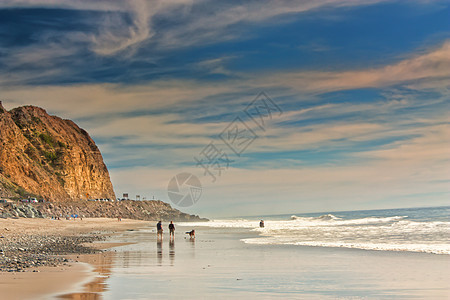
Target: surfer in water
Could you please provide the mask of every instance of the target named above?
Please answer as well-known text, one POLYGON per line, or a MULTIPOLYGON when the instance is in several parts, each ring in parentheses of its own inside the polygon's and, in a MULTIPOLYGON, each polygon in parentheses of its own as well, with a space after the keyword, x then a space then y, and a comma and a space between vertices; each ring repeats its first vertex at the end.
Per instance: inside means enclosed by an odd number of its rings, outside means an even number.
POLYGON ((259 224, 260 227, 263 228, 264 228, 264 222, 262 219, 259 224))

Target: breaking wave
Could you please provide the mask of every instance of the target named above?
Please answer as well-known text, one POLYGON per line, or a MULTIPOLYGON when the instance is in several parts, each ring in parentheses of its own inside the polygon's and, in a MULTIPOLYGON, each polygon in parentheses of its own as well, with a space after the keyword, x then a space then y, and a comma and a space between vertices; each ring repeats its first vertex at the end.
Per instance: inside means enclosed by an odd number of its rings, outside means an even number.
POLYGON ((249 244, 279 244, 321 247, 336 247, 386 251, 401 251, 422 252, 438 254, 450 254, 450 222, 438 221, 409 221, 407 216, 365 217, 366 218, 343 219, 330 214, 317 217, 301 217, 292 215, 289 220, 265 220, 265 227, 260 229, 258 220, 237 219, 233 220, 215 220, 206 222, 178 224, 193 227, 199 227, 203 226, 215 228, 239 228, 248 229, 259 233, 259 237, 243 239, 242 241, 249 244))

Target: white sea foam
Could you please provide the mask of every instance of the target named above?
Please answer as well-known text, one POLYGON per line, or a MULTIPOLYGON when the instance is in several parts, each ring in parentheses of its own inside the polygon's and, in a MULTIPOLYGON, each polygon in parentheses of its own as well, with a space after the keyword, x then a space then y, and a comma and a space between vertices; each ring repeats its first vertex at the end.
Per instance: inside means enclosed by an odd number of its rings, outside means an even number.
POLYGON ((369 250, 388 251, 399 251, 420 252, 438 254, 450 254, 450 244, 403 244, 381 243, 362 243, 340 242, 322 242, 318 241, 304 242, 292 242, 286 241, 281 243, 279 239, 263 238, 256 238, 252 239, 242 239, 245 243, 252 244, 287 244, 304 246, 325 247, 334 247, 349 248, 369 250))
POLYGON ((193 227, 202 227, 223 228, 254 228, 258 226, 259 226, 259 221, 237 220, 212 220, 208 222, 191 222, 179 223, 178 225, 182 226, 193 227))
POLYGON ((260 233, 260 237, 244 239, 244 243, 255 244, 284 244, 323 247, 340 247, 373 250, 422 252, 440 254, 450 254, 450 222, 437 221, 421 222, 408 220, 406 216, 370 217, 355 219, 342 219, 330 214, 317 217, 305 217, 291 216, 291 220, 278 221, 266 220, 264 229, 259 227, 259 221, 241 219, 233 220, 214 220, 209 222, 189 223, 179 224, 194 227, 204 226, 215 228, 238 228, 249 229, 260 233))
MULTIPOLYGON (((408 216, 399 216, 379 218, 380 217, 372 217, 359 219, 343 220, 332 215, 326 215, 318 217, 300 217, 292 216, 290 221, 265 221, 265 225, 271 225, 271 228, 281 228, 279 229, 306 226, 310 227, 315 226, 331 226, 352 225, 363 224, 384 223, 388 223, 393 221, 402 220, 408 216)), ((217 228, 254 228, 259 226, 259 221, 253 221, 242 219, 238 219, 236 220, 212 220, 208 222, 199 222, 179 223, 183 226, 201 226, 217 228)))
POLYGON ((314 218, 310 218, 298 217, 294 215, 291 216, 291 220, 295 220, 310 219, 327 220, 337 220, 341 219, 331 214, 327 214, 314 218))

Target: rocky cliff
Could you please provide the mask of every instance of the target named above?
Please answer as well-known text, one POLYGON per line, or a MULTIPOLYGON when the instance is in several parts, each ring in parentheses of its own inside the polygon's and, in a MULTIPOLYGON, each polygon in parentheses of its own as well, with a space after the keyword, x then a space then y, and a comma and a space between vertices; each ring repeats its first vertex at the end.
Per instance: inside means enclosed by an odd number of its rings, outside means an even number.
POLYGON ((9 111, 5 110, 0 101, 0 197, 19 198, 30 196, 42 197, 48 200, 57 202, 78 200, 89 198, 108 198, 115 199, 114 193, 109 174, 99 150, 86 131, 78 127, 74 122, 57 117, 48 115, 45 110, 32 106, 19 107, 9 111))

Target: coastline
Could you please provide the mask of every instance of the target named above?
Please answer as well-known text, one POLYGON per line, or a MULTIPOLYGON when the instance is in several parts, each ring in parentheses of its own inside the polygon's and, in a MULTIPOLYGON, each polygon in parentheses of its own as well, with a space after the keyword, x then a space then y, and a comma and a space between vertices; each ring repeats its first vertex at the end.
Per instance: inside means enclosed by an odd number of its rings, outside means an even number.
MULTIPOLYGON (((157 238, 153 222, 126 220, 119 222, 114 219, 93 219, 87 221, 64 221, 60 223, 63 228, 55 229, 65 237, 68 230, 75 234, 87 233, 101 237, 98 241, 85 244, 94 253, 63 255, 70 261, 55 268, 40 267, 40 273, 0 273, 0 292, 3 296, 9 290, 17 293, 11 299, 168 299, 196 299, 207 298, 224 299, 235 298, 326 299, 347 298, 382 299, 444 299, 450 295, 450 289, 447 272, 450 262, 448 255, 400 251, 381 251, 358 249, 326 247, 316 247, 287 244, 274 244, 244 243, 243 239, 264 238, 259 229, 236 227, 218 227, 202 226, 198 223, 176 223, 175 239, 171 239, 165 230, 162 240, 157 238), (185 232, 196 229, 196 239, 190 239, 185 232), (40 282, 39 289, 30 290, 30 286, 40 282), (11 280, 1 280, 15 274, 11 280), (59 281, 52 280, 56 275, 59 281), (101 249, 109 251, 93 251, 101 249)), ((22 225, 35 227, 37 223, 48 226, 56 222, 51 220, 24 220, 22 225)), ((267 220, 267 228, 276 228, 275 224, 267 220)))
POLYGON ((135 230, 153 224, 147 221, 124 219, 120 222, 115 219, 99 218, 71 220, 33 219, 21 218, 19 219, 0 219, 0 231, 1 267, 4 272, 0 272, 0 295, 9 299, 47 299, 66 294, 84 291, 84 286, 95 280, 99 270, 96 270, 96 261, 100 258, 104 259, 110 256, 109 251, 102 251, 109 248, 123 245, 123 243, 98 242, 127 230, 135 230), (55 252, 48 251, 49 247, 48 240, 54 241, 55 252), (12 249, 23 244, 30 248, 12 249), (65 242, 67 238, 72 243, 67 248, 65 242), (16 264, 13 269, 10 264, 16 264), (63 243, 57 246, 58 242, 63 243))

